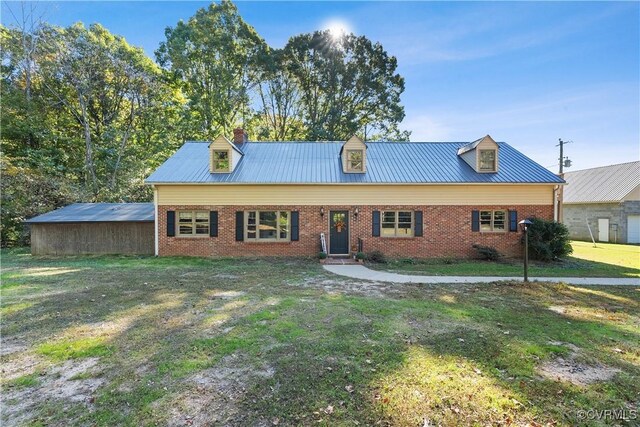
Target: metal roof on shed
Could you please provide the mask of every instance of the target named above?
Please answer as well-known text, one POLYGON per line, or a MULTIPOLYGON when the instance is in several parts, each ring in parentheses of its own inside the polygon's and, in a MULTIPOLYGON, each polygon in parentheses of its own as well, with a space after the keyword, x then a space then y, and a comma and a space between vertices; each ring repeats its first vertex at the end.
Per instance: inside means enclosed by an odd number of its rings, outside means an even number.
POLYGON ((568 185, 564 188, 563 203, 576 203, 619 202, 640 184, 640 161, 632 162, 600 167, 565 173, 564 178, 568 185))
POLYGON ((409 142, 405 143, 373 142, 368 143, 366 173, 343 173, 339 153, 344 142, 249 142, 242 145, 244 155, 232 173, 209 173, 208 142, 187 142, 146 180, 147 184, 172 183, 300 184, 372 183, 376 184, 447 183, 563 183, 560 178, 504 142, 499 142, 499 171, 495 173, 478 173, 456 154, 458 149, 469 143, 461 142, 432 143, 424 142, 409 142))
POLYGON ((89 222, 154 222, 155 212, 153 203, 76 203, 71 205, 37 216, 26 221, 28 223, 66 223, 89 222))

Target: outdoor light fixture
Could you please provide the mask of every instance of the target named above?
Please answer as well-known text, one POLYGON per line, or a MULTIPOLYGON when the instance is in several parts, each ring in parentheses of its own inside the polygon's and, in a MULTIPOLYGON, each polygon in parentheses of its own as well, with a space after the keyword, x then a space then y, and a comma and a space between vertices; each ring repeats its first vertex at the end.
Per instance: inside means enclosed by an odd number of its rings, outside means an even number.
POLYGON ((358 207, 355 207, 354 212, 354 217, 357 218, 359 213, 359 211, 358 207))
POLYGON ((526 219, 519 222, 520 227, 524 234, 525 241, 524 258, 524 282, 528 282, 528 229, 532 222, 532 221, 526 219))
POLYGON ((325 213, 324 208, 325 207, 321 207, 320 209, 320 213, 321 217, 323 217, 325 213))

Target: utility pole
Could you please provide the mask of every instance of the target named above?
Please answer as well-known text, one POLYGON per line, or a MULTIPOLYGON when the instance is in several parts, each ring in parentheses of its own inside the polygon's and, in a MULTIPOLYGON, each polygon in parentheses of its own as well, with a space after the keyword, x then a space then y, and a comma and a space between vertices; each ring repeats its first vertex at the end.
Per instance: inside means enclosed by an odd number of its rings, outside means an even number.
POLYGON ((571 161, 567 158, 564 157, 563 153, 563 149, 564 145, 571 143, 573 142, 571 141, 563 141, 560 137, 559 140, 559 144, 555 146, 559 146, 560 150, 559 161, 559 174, 562 178, 564 167, 570 167, 571 165, 571 161))
MULTIPOLYGON (((564 141, 559 137, 559 145, 555 145, 560 147, 559 164, 559 177, 563 179, 564 167, 571 167, 571 162, 567 157, 565 158, 563 150, 564 146, 565 145, 573 141, 564 141)), ((564 186, 559 186, 556 195, 556 201, 555 199, 556 206, 554 210, 555 218, 553 219, 557 222, 562 222, 563 187, 564 186)))

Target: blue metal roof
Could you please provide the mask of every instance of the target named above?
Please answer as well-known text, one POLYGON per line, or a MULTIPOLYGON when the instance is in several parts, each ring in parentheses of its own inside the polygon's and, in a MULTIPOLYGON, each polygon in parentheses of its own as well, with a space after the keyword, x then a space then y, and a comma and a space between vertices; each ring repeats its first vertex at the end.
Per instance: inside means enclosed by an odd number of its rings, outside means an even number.
POLYGON ((89 222, 150 222, 154 221, 155 211, 153 203, 77 203, 40 215, 25 221, 27 223, 66 223, 89 222))
POLYGON ((149 184, 170 183, 309 184, 368 183, 377 184, 390 183, 394 184, 419 183, 564 183, 557 176, 504 142, 499 142, 499 171, 495 173, 476 173, 457 153, 458 149, 469 143, 461 142, 432 143, 428 142, 368 142, 366 173, 343 173, 339 153, 344 142, 248 142, 241 145, 244 155, 232 173, 209 173, 208 142, 187 142, 145 181, 149 184))

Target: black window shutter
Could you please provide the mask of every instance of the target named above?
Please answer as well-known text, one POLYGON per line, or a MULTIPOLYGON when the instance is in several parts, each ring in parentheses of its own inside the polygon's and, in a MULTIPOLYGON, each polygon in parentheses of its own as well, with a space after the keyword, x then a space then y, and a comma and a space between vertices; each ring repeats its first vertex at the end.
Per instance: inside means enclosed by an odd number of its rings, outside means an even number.
POLYGON ((472 221, 471 228, 473 232, 478 232, 480 229, 480 220, 479 211, 475 210, 473 211, 472 212, 472 221))
POLYGON ((509 210, 509 231, 512 232, 517 232, 518 230, 517 211, 513 210, 509 210))
POLYGON ((210 211, 210 237, 218 237, 218 212, 216 211, 210 211))
POLYGON ((167 211, 167 236, 170 237, 174 237, 175 235, 175 211, 167 211))
POLYGON ((236 241, 243 241, 244 237, 244 212, 242 211, 237 211, 236 214, 236 241))
POLYGON ((292 212, 291 213, 291 235, 290 237, 291 241, 298 241, 299 239, 299 213, 298 211, 294 211, 292 212))
POLYGON ((414 214, 414 236, 417 237, 422 237, 423 235, 423 212, 421 211, 415 211, 414 214))
POLYGON ((373 211, 372 216, 372 236, 375 237, 379 237, 380 235, 380 211, 373 211))

